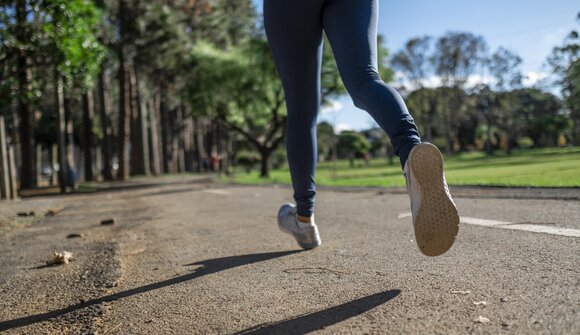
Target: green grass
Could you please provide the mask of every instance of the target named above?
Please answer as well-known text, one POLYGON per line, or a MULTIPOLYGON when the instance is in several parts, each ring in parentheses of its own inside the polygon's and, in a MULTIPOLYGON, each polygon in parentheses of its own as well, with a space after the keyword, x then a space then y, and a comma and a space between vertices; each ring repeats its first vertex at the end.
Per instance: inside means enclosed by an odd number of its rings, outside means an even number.
MULTIPOLYGON (((554 148, 517 151, 510 155, 499 152, 493 156, 487 156, 482 153, 468 153, 445 158, 446 176, 449 185, 483 185, 487 186, 580 187, 580 146, 570 148, 554 148)), ((347 161, 319 163, 316 174, 317 185, 336 186, 378 186, 385 187, 406 185, 397 159, 393 165, 388 165, 385 159, 374 159, 368 167, 360 160, 356 161, 355 168, 350 168, 347 161)), ((257 184, 278 183, 287 184, 291 183, 288 167, 271 171, 271 178, 264 179, 259 177, 259 173, 255 171, 248 174, 238 170, 234 177, 222 177, 219 181, 247 184, 257 184)))

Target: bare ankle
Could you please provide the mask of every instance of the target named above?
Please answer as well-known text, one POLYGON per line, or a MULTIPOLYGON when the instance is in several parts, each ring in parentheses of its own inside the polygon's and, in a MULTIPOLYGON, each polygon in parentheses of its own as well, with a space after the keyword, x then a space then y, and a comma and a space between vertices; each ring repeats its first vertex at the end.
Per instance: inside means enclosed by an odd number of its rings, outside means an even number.
POLYGON ((299 216, 301 215, 296 214, 296 216, 297 220, 303 223, 310 223, 308 224, 312 223, 311 217, 299 216))

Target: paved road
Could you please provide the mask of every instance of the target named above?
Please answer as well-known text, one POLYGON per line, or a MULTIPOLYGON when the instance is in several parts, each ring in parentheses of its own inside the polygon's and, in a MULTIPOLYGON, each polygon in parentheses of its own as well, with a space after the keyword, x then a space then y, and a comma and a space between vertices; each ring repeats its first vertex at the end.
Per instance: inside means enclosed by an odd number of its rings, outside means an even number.
MULTIPOLYGON (((580 334, 580 238, 572 235, 580 230, 580 190, 567 190, 566 197, 527 197, 516 199, 506 190, 498 192, 456 189, 458 207, 464 219, 456 245, 443 257, 431 258, 420 255, 413 239, 407 195, 401 193, 371 189, 360 190, 320 189, 316 213, 323 243, 322 247, 303 253, 289 237, 279 232, 274 221, 279 205, 292 199, 289 187, 221 185, 190 177, 181 179, 171 178, 155 184, 138 183, 93 194, 23 200, 17 208, 58 207, 62 211, 37 223, 14 229, 0 235, 0 330, 10 334, 79 333, 122 334, 286 334, 314 332, 322 334, 531 334, 580 334), (52 250, 72 251, 76 260, 65 266, 42 266, 52 250), (102 227, 100 220, 114 216, 116 224, 102 227), (66 239, 69 233, 80 233, 82 238, 66 239)), ((0 213, 14 215, 3 203, 0 213)))

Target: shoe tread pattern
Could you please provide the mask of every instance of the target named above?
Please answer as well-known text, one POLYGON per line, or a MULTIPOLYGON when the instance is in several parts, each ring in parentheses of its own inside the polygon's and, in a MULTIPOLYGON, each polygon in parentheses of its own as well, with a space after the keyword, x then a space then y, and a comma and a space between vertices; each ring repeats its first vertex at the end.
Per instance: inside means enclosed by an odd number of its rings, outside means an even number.
POLYGON ((456 207, 446 193, 443 180, 444 166, 442 155, 433 144, 423 143, 413 149, 409 162, 412 177, 421 193, 421 204, 414 221, 414 229, 417 243, 422 253, 429 256, 438 256, 449 250, 455 241, 459 227, 459 215, 456 207))

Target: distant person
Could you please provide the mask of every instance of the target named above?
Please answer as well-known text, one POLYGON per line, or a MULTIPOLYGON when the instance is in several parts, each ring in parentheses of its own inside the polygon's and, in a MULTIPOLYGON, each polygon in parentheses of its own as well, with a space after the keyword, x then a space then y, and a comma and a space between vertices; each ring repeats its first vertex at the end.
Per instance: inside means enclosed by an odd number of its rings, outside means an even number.
POLYGON ((413 223, 418 246, 424 254, 434 256, 442 254, 452 246, 458 231, 459 217, 457 209, 448 190, 444 175, 442 155, 434 145, 421 142, 419 132, 400 95, 380 79, 377 69, 377 40, 378 0, 264 0, 265 28, 285 93, 288 113, 286 137, 287 154, 296 204, 283 204, 278 213, 278 222, 280 229, 293 235, 302 248, 309 249, 319 246, 321 241, 314 217, 315 193, 315 174, 317 149, 316 128, 317 114, 320 108, 322 43, 324 31, 328 37, 343 81, 356 106, 367 111, 390 137, 395 155, 399 156, 406 179, 413 216, 413 223))
POLYGON ((218 171, 220 166, 220 157, 216 152, 212 152, 209 159, 210 164, 212 172, 213 171, 218 171))

